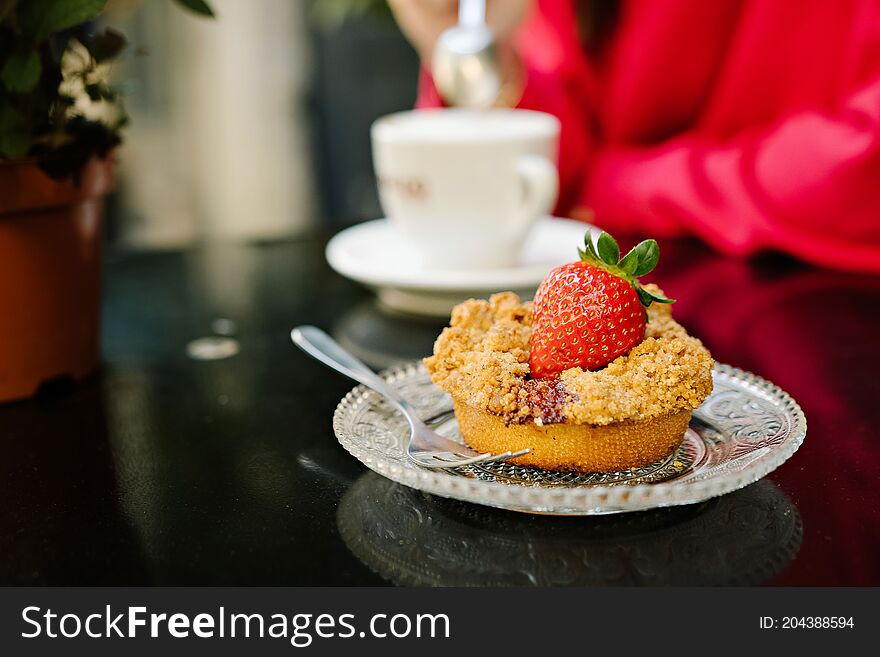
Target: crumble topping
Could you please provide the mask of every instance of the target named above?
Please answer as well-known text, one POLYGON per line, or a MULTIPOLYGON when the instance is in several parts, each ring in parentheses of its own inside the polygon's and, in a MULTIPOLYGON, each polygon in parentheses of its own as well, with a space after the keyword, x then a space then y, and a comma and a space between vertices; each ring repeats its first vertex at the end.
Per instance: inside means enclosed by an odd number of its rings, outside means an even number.
MULTIPOLYGON (((522 303, 516 293, 504 292, 492 296, 488 301, 471 299, 453 309, 450 325, 437 338, 433 355, 424 361, 434 383, 441 389, 467 404, 502 417, 509 423, 535 422, 541 424, 560 422, 601 425, 628 420, 643 420, 676 411, 696 408, 711 393, 713 358, 699 340, 691 336, 672 318, 669 305, 654 303, 648 309, 649 320, 644 341, 600 370, 567 369, 557 379, 529 379, 529 343, 531 335, 532 302, 522 303)), ((656 286, 646 285, 649 290, 660 291, 656 286)))

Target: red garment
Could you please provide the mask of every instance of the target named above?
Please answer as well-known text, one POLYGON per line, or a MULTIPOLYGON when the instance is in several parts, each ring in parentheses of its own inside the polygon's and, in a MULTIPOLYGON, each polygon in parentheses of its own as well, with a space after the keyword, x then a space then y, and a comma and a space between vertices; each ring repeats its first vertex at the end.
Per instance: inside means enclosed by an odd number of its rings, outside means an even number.
MULTIPOLYGON (((694 233, 721 251, 741 255, 774 248, 817 264, 856 271, 880 272, 880 3, 876 0, 711 0, 623 0, 618 23, 599 62, 587 56, 578 39, 573 5, 562 0, 540 0, 515 39, 526 69, 526 88, 519 107, 549 111, 562 121, 560 160, 561 193, 557 213, 582 216, 587 207, 595 212, 595 223, 611 231, 634 231, 660 236, 694 233)), ((426 75, 420 89, 419 106, 440 105, 436 91, 426 75)))

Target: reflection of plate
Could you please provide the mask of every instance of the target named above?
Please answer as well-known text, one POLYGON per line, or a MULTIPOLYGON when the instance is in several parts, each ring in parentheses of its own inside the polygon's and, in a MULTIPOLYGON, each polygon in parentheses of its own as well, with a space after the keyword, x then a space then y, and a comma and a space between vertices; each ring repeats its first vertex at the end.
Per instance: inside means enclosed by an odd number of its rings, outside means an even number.
MULTIPOLYGON (((334 415, 334 431, 341 444, 365 465, 388 478, 437 495, 523 512, 569 515, 595 515, 695 503, 742 488, 774 470, 797 450, 806 435, 806 421, 798 404, 782 390, 759 377, 725 365, 715 366, 713 392, 695 412, 685 442, 673 458, 637 471, 599 475, 568 475, 504 464, 487 468, 472 467, 455 470, 427 470, 414 465, 407 457, 408 426, 402 416, 388 406, 378 394, 359 385, 341 401, 334 415)), ((435 387, 419 362, 391 369, 384 375, 440 433, 461 441, 448 396, 435 387)))
POLYGON ((349 351, 376 371, 429 355, 432 351, 435 340, 447 323, 449 319, 439 320, 390 314, 382 309, 373 298, 367 298, 338 316, 332 326, 332 336, 349 351))
POLYGON ((337 519, 340 533, 350 550, 366 565, 395 584, 455 586, 738 585, 761 583, 781 571, 796 555, 802 539, 802 523, 796 508, 768 479, 731 494, 702 504, 585 520, 566 518, 531 518, 426 495, 368 472, 349 489, 338 508, 337 519))
POLYGON ((519 261, 511 267, 480 270, 440 270, 425 268, 414 258, 412 251, 385 219, 358 224, 337 234, 327 245, 326 256, 331 267, 342 275, 376 289, 381 302, 388 307, 409 313, 447 318, 453 306, 470 297, 485 297, 500 290, 513 290, 525 297, 531 297, 538 285, 554 267, 569 262, 576 257, 576 246, 581 243, 590 226, 582 222, 565 219, 546 217, 537 221, 525 244, 519 261))

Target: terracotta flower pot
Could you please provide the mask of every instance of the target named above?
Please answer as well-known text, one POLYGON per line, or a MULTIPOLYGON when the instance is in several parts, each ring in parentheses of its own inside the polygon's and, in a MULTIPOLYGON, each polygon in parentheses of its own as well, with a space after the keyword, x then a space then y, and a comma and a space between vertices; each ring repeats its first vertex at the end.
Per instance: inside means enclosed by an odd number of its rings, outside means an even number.
POLYGON ((77 182, 52 180, 32 161, 0 162, 0 402, 32 396, 44 382, 67 377, 78 381, 95 370, 99 360, 100 315, 101 243, 104 198, 112 185, 111 158, 90 160, 77 182))

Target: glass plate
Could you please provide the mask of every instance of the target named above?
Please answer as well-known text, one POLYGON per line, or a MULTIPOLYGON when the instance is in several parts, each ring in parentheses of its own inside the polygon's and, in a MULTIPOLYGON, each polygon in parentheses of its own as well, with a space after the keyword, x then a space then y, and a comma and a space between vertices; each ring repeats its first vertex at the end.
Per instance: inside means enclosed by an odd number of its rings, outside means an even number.
MULTIPOLYGON (((713 392, 695 412, 681 447, 668 458, 645 468, 613 473, 589 474, 551 472, 504 463, 445 470, 429 470, 411 463, 406 454, 408 427, 404 418, 374 392, 362 386, 355 387, 339 404, 333 418, 334 433, 344 448, 372 470, 392 480, 432 494, 499 508, 531 513, 563 515, 598 515, 696 503, 742 488, 776 469, 798 449, 806 434, 806 420, 798 404, 784 391, 760 377, 726 365, 715 365, 713 392)), ((417 361, 386 370, 381 376, 401 391, 430 426, 443 435, 462 442, 449 397, 433 385, 423 365, 417 361)))

